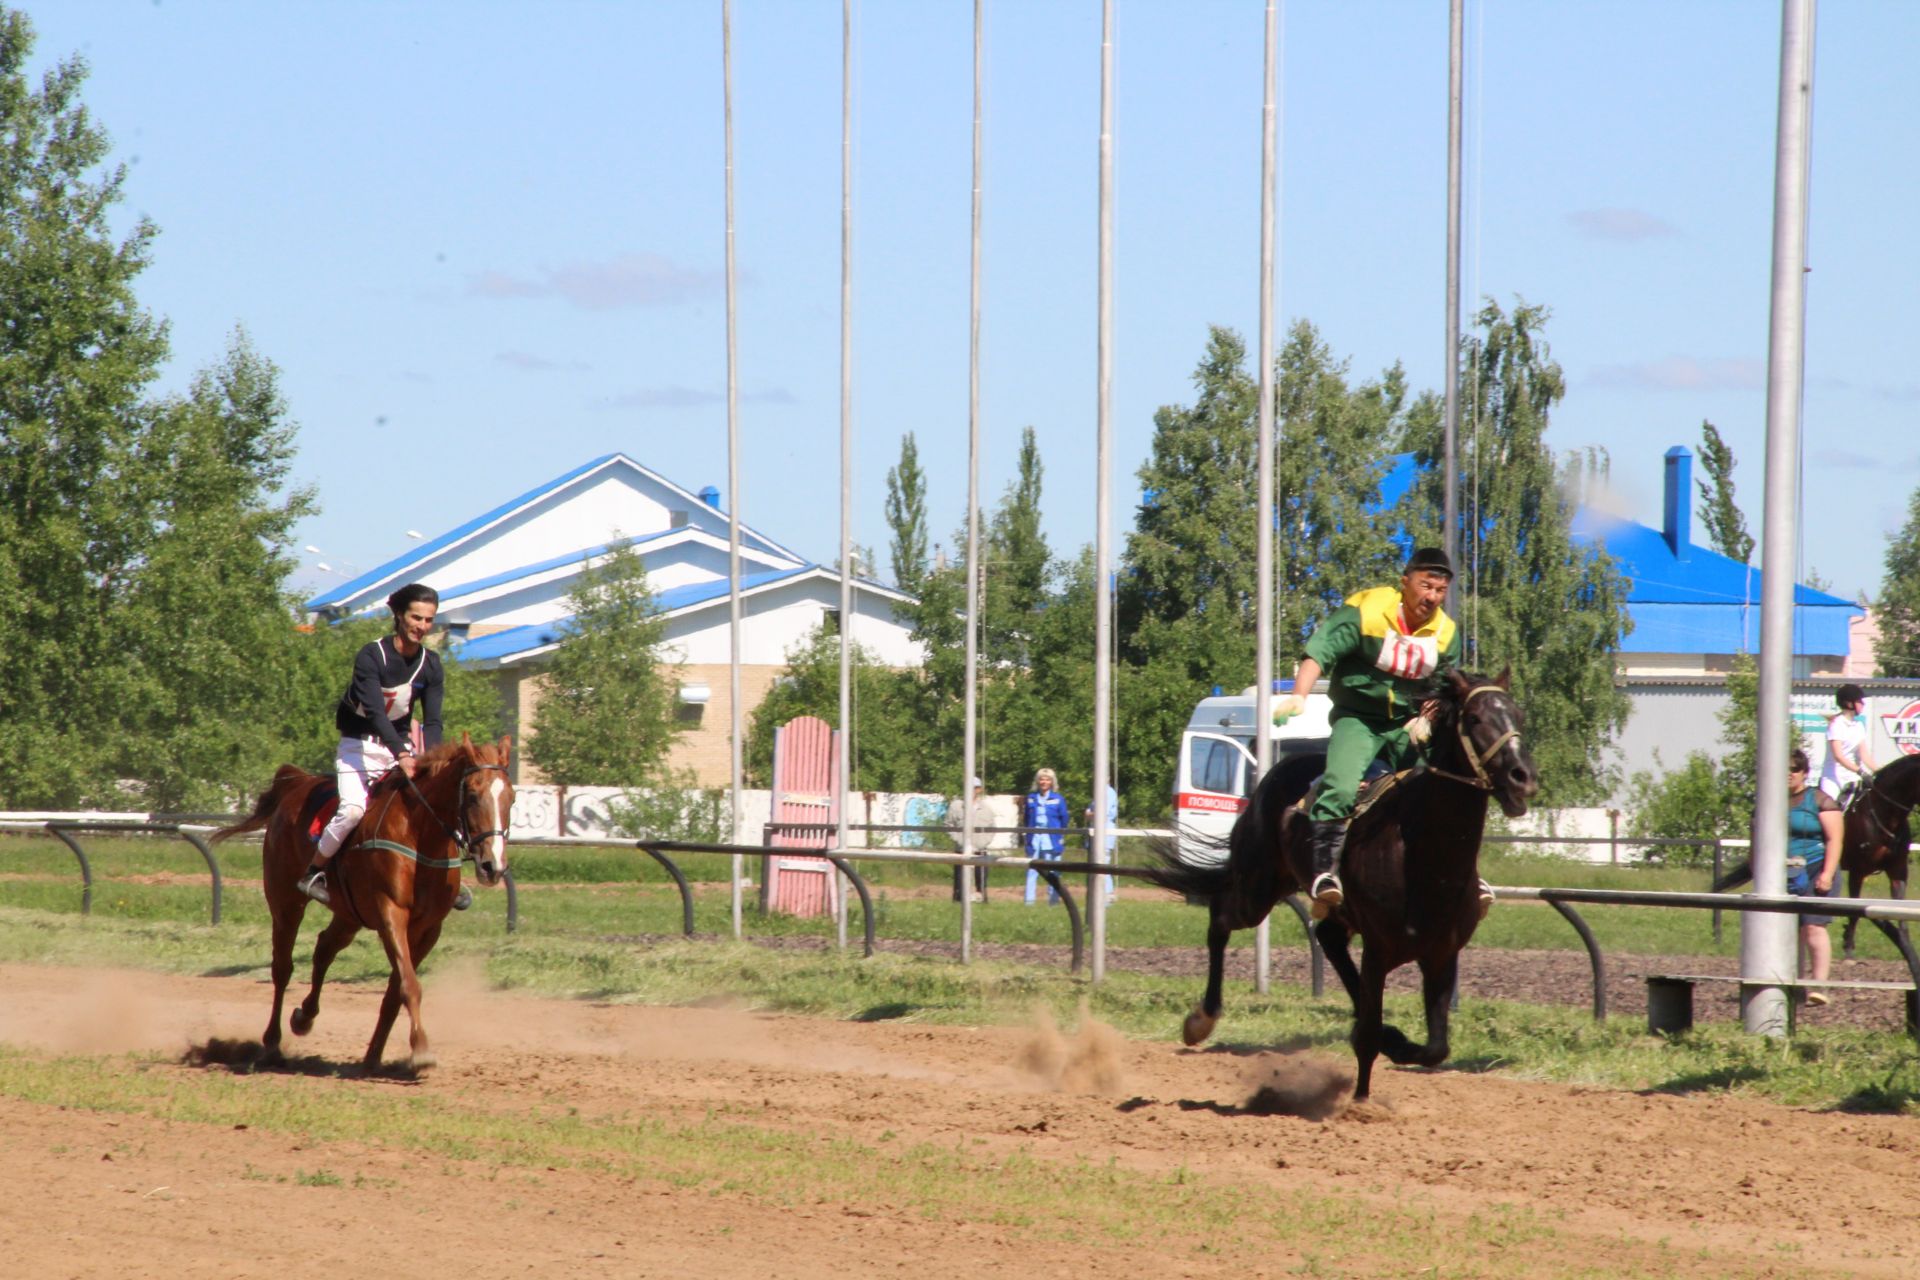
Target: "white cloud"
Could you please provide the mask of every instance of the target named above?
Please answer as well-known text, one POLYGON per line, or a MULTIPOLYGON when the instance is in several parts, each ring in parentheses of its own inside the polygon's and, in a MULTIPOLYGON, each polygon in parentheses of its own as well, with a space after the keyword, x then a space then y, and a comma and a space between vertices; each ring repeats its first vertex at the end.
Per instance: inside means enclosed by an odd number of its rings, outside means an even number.
POLYGON ((532 279, 493 269, 469 277, 468 294, 492 299, 555 298, 583 309, 595 310, 637 306, 669 306, 717 295, 724 285, 723 273, 684 267, 656 254, 631 254, 600 262, 580 262, 540 269, 532 279))
POLYGON ((1766 361, 1752 358, 1697 359, 1683 356, 1672 356, 1665 359, 1595 367, 1590 380, 1596 386, 1619 389, 1703 391, 1752 390, 1765 388, 1766 361))
POLYGON ((1678 229, 1654 215, 1641 210, 1622 208, 1600 208, 1574 211, 1566 215, 1575 230, 1588 238, 1621 242, 1629 242, 1678 235, 1678 229))

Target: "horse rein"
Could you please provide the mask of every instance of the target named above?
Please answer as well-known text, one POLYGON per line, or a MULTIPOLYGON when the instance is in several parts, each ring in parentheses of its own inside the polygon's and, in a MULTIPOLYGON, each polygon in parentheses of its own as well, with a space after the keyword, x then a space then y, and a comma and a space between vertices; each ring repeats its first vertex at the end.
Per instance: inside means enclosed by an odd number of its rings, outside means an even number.
POLYGON ((1465 707, 1473 698, 1483 693, 1502 691, 1496 683, 1475 686, 1465 694, 1456 713, 1455 729, 1465 755, 1473 771, 1472 778, 1430 765, 1428 770, 1440 776, 1489 793, 1496 789, 1484 766, 1508 743, 1519 739, 1518 729, 1509 728, 1482 751, 1477 752, 1465 729, 1464 722, 1465 707))

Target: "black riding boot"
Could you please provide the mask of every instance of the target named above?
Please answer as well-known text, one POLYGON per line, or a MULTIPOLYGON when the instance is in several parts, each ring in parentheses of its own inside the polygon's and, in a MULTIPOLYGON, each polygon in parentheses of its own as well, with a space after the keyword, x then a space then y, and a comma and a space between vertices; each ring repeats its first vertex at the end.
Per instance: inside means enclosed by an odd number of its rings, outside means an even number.
POLYGON ((1344 902, 1344 892, 1339 873, 1340 861, 1348 826, 1347 821, 1315 821, 1313 825, 1313 881, 1310 889, 1311 913, 1314 919, 1323 918, 1344 902))

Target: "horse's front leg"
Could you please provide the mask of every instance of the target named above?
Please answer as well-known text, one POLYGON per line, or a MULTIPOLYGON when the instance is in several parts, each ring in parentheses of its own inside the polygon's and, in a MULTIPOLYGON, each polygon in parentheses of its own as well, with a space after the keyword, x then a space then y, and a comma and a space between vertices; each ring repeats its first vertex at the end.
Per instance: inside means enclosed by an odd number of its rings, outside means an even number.
MULTIPOLYGON (((1855 954, 1855 935, 1859 917, 1848 916, 1843 929, 1843 959, 1853 959, 1855 954)), ((1867 873, 1858 867, 1846 866, 1845 870, 1847 878, 1847 897, 1858 898, 1860 889, 1867 873)), ((1900 897, 1903 886, 1890 882, 1894 897, 1900 897)))
POLYGON ((359 930, 359 926, 343 914, 336 913, 316 940, 312 963, 312 977, 310 990, 304 1001, 290 1015, 289 1022, 294 1034, 303 1036, 308 1034, 319 1012, 321 993, 330 966, 338 954, 359 930))
POLYGON ((1351 931, 1335 917, 1327 917, 1314 926, 1313 932, 1320 945, 1322 953, 1333 967, 1351 1001, 1357 1009, 1361 999, 1361 977, 1349 951, 1351 931))
POLYGON ((1370 1095, 1371 1072, 1381 1049, 1383 1026, 1384 986, 1387 971, 1383 962, 1375 960, 1373 946, 1363 949, 1362 964, 1354 996, 1355 1018, 1351 1041, 1356 1057, 1356 1078, 1353 1101, 1365 1101, 1370 1095))
POLYGON ((1232 931, 1226 922, 1221 897, 1217 896, 1210 902, 1210 920, 1208 934, 1209 971, 1207 984, 1201 1005, 1190 1013, 1185 1020, 1182 1031, 1183 1042, 1189 1046, 1198 1045, 1208 1038, 1214 1029, 1223 1006, 1222 991, 1225 950, 1232 931))
POLYGON ((380 935, 391 966, 390 981, 382 1003, 379 1019, 364 1062, 368 1070, 377 1069, 400 1004, 404 1003, 410 1019, 410 1049, 409 1066, 416 1071, 432 1067, 437 1063, 429 1048, 420 1013, 420 988, 412 952, 412 925, 410 912, 389 901, 382 905, 380 935))

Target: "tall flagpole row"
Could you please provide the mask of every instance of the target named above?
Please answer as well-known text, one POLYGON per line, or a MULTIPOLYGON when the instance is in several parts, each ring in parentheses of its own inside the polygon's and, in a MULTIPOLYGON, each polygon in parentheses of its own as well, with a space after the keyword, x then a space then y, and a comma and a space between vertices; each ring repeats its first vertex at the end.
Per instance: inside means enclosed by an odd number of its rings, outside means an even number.
MULTIPOLYGON (((1273 566, 1275 497, 1274 278, 1277 169, 1277 117, 1278 25, 1277 0, 1267 0, 1265 11, 1265 50, 1263 85, 1258 353, 1260 397, 1258 419, 1256 665, 1256 777, 1264 778, 1272 763, 1272 708, 1274 641, 1273 615, 1274 595, 1273 566)), ((1256 985, 1261 994, 1269 990, 1271 962, 1270 926, 1264 918, 1256 930, 1256 985)))
MULTIPOLYGON (((840 602, 839 709, 836 754, 836 848, 846 849, 849 842, 850 756, 853 727, 851 660, 855 618, 853 599, 852 530, 852 473, 853 469, 851 271, 852 240, 851 157, 852 71, 851 0, 843 0, 843 75, 841 161, 842 173, 840 317, 840 602)), ((836 927, 840 947, 846 947, 847 911, 844 878, 836 868, 836 927)))
MULTIPOLYGON (((968 580, 965 673, 962 802, 963 812, 962 849, 970 855, 973 850, 973 807, 972 782, 977 770, 977 678, 982 580, 979 518, 980 432, 981 236, 982 206, 982 129, 981 125, 983 0, 975 0, 973 32, 973 94, 968 406, 969 427, 966 572, 968 580)), ((962 873, 961 961, 971 961, 972 895, 973 871, 969 868, 962 873)))

